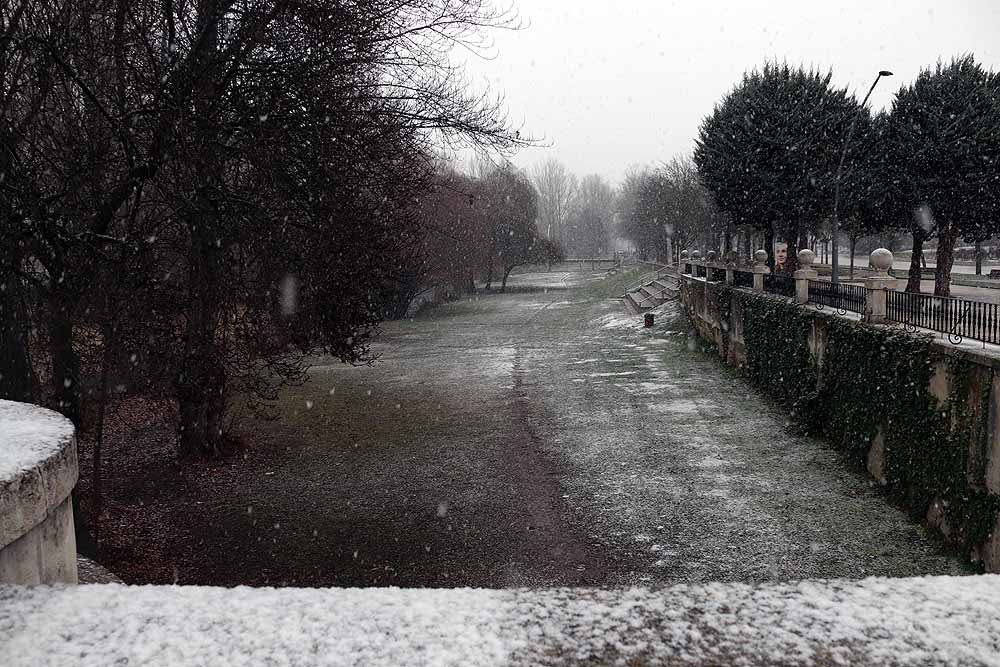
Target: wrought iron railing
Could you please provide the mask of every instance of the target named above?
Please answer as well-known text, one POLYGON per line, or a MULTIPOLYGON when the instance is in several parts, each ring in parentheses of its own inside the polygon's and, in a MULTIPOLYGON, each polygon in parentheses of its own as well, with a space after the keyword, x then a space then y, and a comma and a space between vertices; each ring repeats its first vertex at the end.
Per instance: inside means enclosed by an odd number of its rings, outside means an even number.
POLYGON ((726 271, 724 268, 712 267, 708 267, 708 279, 713 282, 724 282, 726 279, 726 271))
POLYGON ((696 273, 696 277, 706 277, 706 267, 700 264, 695 266, 696 273))
POLYGON ((793 277, 787 274, 778 273, 766 274, 764 280, 764 291, 788 297, 794 297, 795 293, 795 281, 793 277))
POLYGON ((916 293, 887 290, 886 298, 887 302, 886 315, 888 320, 902 324, 909 331, 915 331, 917 327, 940 332, 947 335, 950 342, 957 345, 965 338, 974 339, 989 343, 1000 344, 1000 304, 989 303, 958 298, 941 297, 916 293))
POLYGON ((819 309, 829 306, 844 314, 848 311, 865 314, 867 309, 867 290, 863 286, 853 285, 842 283, 834 284, 830 282, 810 280, 809 285, 808 301, 813 304, 819 309))
POLYGON ((738 287, 751 288, 753 287, 753 272, 741 271, 738 270, 734 272, 734 286, 738 287))

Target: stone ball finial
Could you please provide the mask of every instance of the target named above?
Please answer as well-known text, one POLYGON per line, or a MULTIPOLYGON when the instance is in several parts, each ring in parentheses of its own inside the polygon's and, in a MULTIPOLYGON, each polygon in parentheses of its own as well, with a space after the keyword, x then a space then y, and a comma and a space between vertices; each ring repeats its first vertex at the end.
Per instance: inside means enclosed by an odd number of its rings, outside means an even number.
POLYGON ((813 265, 816 257, 814 252, 806 247, 805 249, 798 251, 797 256, 800 267, 804 269, 807 269, 813 265))
POLYGON ((700 258, 701 254, 699 250, 693 250, 691 254, 692 259, 696 260, 700 258))
POLYGON ((707 253, 706 257, 708 261, 713 261, 715 260, 717 255, 715 250, 709 250, 707 253))
POLYGON ((766 263, 768 257, 768 253, 763 249, 758 249, 754 254, 754 258, 756 263, 762 265, 766 263))
POLYGON ((687 259, 689 257, 689 253, 688 250, 682 250, 680 254, 680 257, 683 261, 683 259, 687 259))
POLYGON ((870 254, 870 265, 880 273, 887 273, 893 264, 893 255, 887 248, 877 248, 870 254))

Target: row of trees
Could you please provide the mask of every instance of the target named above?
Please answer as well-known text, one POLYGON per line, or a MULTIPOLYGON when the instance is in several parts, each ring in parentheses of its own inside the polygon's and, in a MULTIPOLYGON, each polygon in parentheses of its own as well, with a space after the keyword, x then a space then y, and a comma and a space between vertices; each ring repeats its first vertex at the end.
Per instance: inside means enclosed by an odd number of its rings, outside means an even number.
MULTIPOLYGON (((234 401, 251 405, 275 396, 278 386, 301 379, 307 354, 322 350, 353 364, 371 360, 368 344, 426 233, 418 201, 439 178, 434 155, 443 143, 507 152, 527 142, 488 99, 471 94, 447 55, 456 43, 477 50, 485 28, 514 26, 512 18, 485 0, 362 0, 345 4, 311 0, 15 0, 0 5, 0 398, 49 403, 83 426, 98 424, 94 462, 99 463, 100 422, 107 400, 138 393, 170 399, 177 408, 178 453, 186 457, 218 456, 224 449, 234 401)), ((507 262, 506 249, 490 250, 507 262)))
POLYGON ((676 158, 658 168, 630 169, 618 191, 617 208, 620 234, 631 242, 642 256, 668 258, 663 255, 669 251, 675 257, 683 247, 713 247, 719 238, 728 238, 734 230, 730 218, 720 211, 711 195, 703 185, 693 162, 687 158, 676 158))
POLYGON ((745 226, 788 243, 788 271, 795 268, 795 252, 816 237, 828 237, 837 183, 836 175, 844 138, 853 119, 858 122, 840 183, 840 222, 850 238, 902 229, 912 233, 914 249, 908 290, 919 290, 919 267, 924 240, 937 239, 937 295, 948 295, 954 247, 960 238, 976 242, 1000 234, 997 185, 1000 162, 1000 79, 967 55, 922 71, 914 82, 899 89, 889 112, 873 115, 845 90, 831 86, 831 74, 771 63, 745 74, 742 81, 722 99, 700 128, 694 156, 701 182, 711 193, 715 203, 736 227, 745 226))
POLYGON ((529 176, 539 196, 538 215, 538 227, 541 234, 564 250, 571 257, 598 257, 610 255, 614 248, 613 241, 617 233, 615 221, 616 192, 600 175, 592 174, 579 179, 557 160, 550 158, 536 165, 529 176))
POLYGON ((420 196, 416 208, 415 241, 409 245, 404 268, 397 277, 386 316, 403 317, 420 293, 432 290, 442 290, 444 299, 475 291, 481 281, 488 290, 499 280, 501 291, 505 291, 510 272, 520 265, 555 262, 563 257, 560 247, 540 233, 536 225, 539 215, 539 195, 527 176, 509 164, 495 165, 484 162, 475 166, 475 175, 463 174, 447 164, 441 164, 426 191, 420 196))

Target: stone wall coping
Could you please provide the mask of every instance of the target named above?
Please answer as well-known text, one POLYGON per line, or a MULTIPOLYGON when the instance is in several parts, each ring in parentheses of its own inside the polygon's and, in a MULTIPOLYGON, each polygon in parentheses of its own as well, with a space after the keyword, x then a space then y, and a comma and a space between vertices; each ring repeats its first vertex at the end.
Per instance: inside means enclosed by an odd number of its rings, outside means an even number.
MULTIPOLYGON (((914 333, 905 332, 914 337, 929 337, 935 352, 942 355, 963 358, 979 365, 1000 371, 1000 345, 986 344, 985 349, 981 340, 967 339, 957 345, 952 344, 946 340, 942 340, 941 332, 919 329, 914 333)), ((869 326, 879 328, 891 328, 903 331, 896 324, 890 323, 878 324, 862 321, 859 314, 851 312, 841 314, 827 310, 818 310, 811 304, 804 304, 816 318, 848 320, 860 326, 869 326)), ((755 292, 748 287, 729 287, 760 297, 787 300, 787 298, 763 292, 755 292)), ((705 278, 683 275, 687 279, 705 283, 705 278)))
POLYGON ((0 586, 0 637, 5 667, 76 664, 186 666, 212 664, 357 664, 375 667, 404 664, 467 665, 594 665, 647 664, 723 665, 823 664, 872 665, 891 663, 994 664, 1000 624, 1000 575, 961 577, 839 579, 745 584, 729 582, 678 584, 658 588, 588 589, 322 589, 172 586, 125 586, 112 584, 60 587, 0 586))
POLYGON ((29 404, 0 400, 0 548, 12 543, 38 525, 69 496, 77 481, 78 471, 75 432, 71 422, 56 412, 29 404))

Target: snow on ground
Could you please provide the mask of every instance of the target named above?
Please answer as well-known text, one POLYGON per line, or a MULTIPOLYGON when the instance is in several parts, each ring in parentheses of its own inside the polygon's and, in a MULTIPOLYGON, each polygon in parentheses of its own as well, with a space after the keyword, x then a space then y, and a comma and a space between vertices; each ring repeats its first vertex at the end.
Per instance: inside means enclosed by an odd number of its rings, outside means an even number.
POLYGON ((545 453, 567 467, 559 483, 566 494, 570 520, 609 556, 612 564, 605 585, 723 581, 780 581, 818 577, 913 576, 963 573, 964 568, 881 495, 864 472, 848 463, 823 441, 796 434, 785 411, 762 400, 751 386, 692 335, 677 303, 662 305, 652 328, 643 328, 641 318, 627 316, 623 307, 595 303, 579 317, 589 330, 575 336, 561 363, 553 363, 554 347, 527 354, 524 368, 547 367, 531 387, 531 398, 545 405, 538 413, 558 415, 558 427, 546 433, 545 453), (669 556, 635 548, 635 535, 653 535, 669 556), (634 324, 608 331, 603 325, 620 319, 634 324), (569 363, 580 359, 595 360, 583 366, 569 363))
POLYGON ((273 589, 181 587, 130 587, 114 584, 53 588, 0 586, 0 651, 5 667, 120 664, 180 667, 191 665, 625 665, 637 664, 734 665, 1000 665, 1000 576, 805 581, 757 585, 713 583, 662 588, 513 590, 451 589, 273 589))
POLYGON ((606 274, 590 272, 589 270, 583 270, 561 271, 555 270, 550 272, 528 272, 511 275, 508 279, 507 286, 513 288, 534 288, 547 287, 559 289, 580 286, 592 282, 606 279, 606 274))
POLYGON ((0 462, 0 482, 9 481, 59 452, 66 440, 72 436, 73 430, 70 422, 57 413, 32 405, 4 400, 0 400, 0 462))
POLYGON ((643 327, 643 320, 638 316, 615 312, 603 315, 594 319, 591 323, 604 329, 637 329, 643 327))

